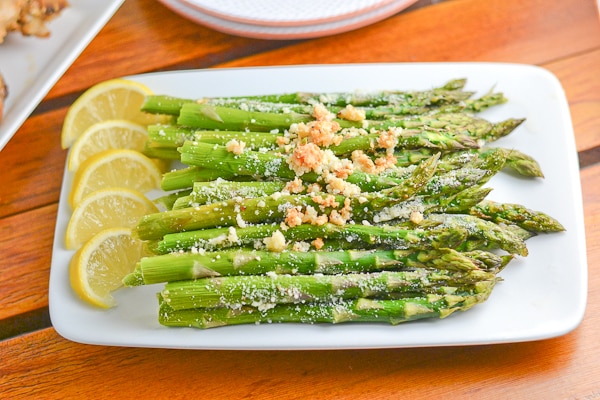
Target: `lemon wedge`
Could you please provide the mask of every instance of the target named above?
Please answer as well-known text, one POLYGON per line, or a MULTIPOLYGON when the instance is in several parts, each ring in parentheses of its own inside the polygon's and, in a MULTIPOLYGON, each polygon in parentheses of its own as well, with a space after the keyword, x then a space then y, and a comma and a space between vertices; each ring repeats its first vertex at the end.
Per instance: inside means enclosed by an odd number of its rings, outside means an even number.
POLYGON ((69 203, 75 209, 85 196, 97 190, 113 187, 129 188, 143 193, 159 188, 162 177, 162 171, 152 160, 138 151, 127 149, 109 149, 92 156, 83 162, 80 167, 75 173, 69 197, 69 203))
POLYGON ((69 220, 66 231, 65 240, 67 249, 76 249, 93 236, 102 230, 115 227, 122 227, 133 228, 142 216, 160 211, 143 193, 127 188, 108 188, 95 191, 86 196, 74 210, 69 220))
POLYGON ((112 79, 93 86, 84 92, 71 106, 68 110, 64 121, 61 136, 61 144, 64 149, 69 148, 85 130, 96 123, 108 120, 125 119, 145 126, 159 121, 161 117, 140 111, 147 95, 154 94, 148 87, 141 83, 125 79, 112 79))
POLYGON ((102 151, 110 149, 130 149, 139 151, 143 150, 148 137, 146 128, 139 124, 126 120, 106 120, 92 125, 83 132, 76 140, 72 146, 68 158, 67 163, 69 171, 76 171, 79 167, 81 163, 90 157, 102 151))
POLYGON ((122 286, 122 279, 134 270, 136 264, 143 255, 143 244, 132 236, 132 231, 128 228, 110 228, 102 231, 95 235, 82 246, 72 257, 69 268, 70 281, 73 289, 83 300, 98 307, 109 308, 116 306, 116 302, 111 293, 122 286))

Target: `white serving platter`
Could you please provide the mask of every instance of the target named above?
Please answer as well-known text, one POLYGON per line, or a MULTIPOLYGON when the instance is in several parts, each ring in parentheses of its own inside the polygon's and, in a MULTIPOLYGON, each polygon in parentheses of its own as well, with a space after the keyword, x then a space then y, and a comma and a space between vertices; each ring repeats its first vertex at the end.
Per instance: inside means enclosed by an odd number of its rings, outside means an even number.
POLYGON ((260 350, 388 348, 491 344, 540 340, 559 336, 574 330, 583 318, 587 294, 587 268, 585 236, 578 162, 569 110, 563 89, 555 76, 538 66, 489 63, 411 63, 406 64, 335 65, 187 71, 151 74, 129 77, 147 85, 156 93, 185 97, 223 96, 300 91, 340 91, 389 89, 420 90, 439 86, 454 78, 468 78, 467 88, 481 95, 492 89, 503 92, 509 99, 507 103, 485 111, 480 115, 494 122, 513 117, 525 117, 526 121, 510 135, 497 142, 498 146, 518 148, 538 160, 545 174, 545 179, 524 179, 505 173, 496 176, 487 184, 495 189, 488 198, 499 201, 518 203, 535 210, 543 211, 558 219, 566 228, 565 232, 538 236, 527 241, 530 255, 513 260, 501 274, 504 280, 497 285, 488 301, 462 313, 456 313, 445 319, 424 320, 393 326, 372 323, 303 325, 299 324, 271 324, 232 326, 203 330, 191 328, 165 328, 157 322, 157 301, 155 295, 163 285, 123 289, 116 292, 117 308, 101 310, 88 306, 73 293, 69 284, 68 265, 72 252, 65 250, 63 235, 71 212, 67 202, 72 176, 65 170, 56 226, 49 290, 51 320, 59 334, 72 341, 101 345, 167 348, 260 350))
POLYGON ((9 94, 4 107, 4 115, 0 124, 0 149, 1 151, 25 120, 64 73, 121 5, 124 0, 70 0, 68 8, 64 9, 58 17, 48 23, 51 34, 48 38, 24 37, 19 33, 10 33, 0 47, 0 71, 8 87, 9 94))

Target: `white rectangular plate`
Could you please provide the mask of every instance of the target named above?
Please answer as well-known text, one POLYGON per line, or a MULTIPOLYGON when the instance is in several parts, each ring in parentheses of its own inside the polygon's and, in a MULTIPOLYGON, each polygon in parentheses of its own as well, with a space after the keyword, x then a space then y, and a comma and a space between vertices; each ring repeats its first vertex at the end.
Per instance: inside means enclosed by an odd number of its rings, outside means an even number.
POLYGON ((529 257, 515 259, 501 274, 505 281, 498 284, 488 301, 463 313, 456 313, 443 320, 424 320, 396 326, 370 323, 330 325, 274 324, 231 326, 206 330, 187 328, 166 328, 157 323, 157 301, 155 295, 163 285, 118 290, 116 295, 119 305, 107 311, 91 308, 78 299, 69 286, 68 265, 72 253, 65 250, 63 239, 70 212, 66 199, 71 185, 71 175, 66 171, 59 207, 50 280, 50 315, 55 328, 64 337, 77 342, 106 345, 198 349, 328 349, 471 345, 538 340, 562 335, 576 328, 584 314, 587 290, 587 270, 585 236, 577 154, 567 102, 560 84, 552 74, 538 67, 522 65, 485 63, 434 63, 414 64, 343 65, 189 71, 153 74, 131 77, 149 86, 156 93, 187 97, 243 95, 277 92, 395 89, 410 90, 426 89, 443 84, 454 78, 468 78, 467 89, 483 94, 492 88, 505 93, 510 102, 486 111, 481 115, 494 122, 512 117, 526 117, 527 121, 508 137, 498 142, 499 146, 518 148, 537 159, 546 175, 546 179, 524 179, 502 172, 488 183, 494 189, 489 199, 519 203, 532 209, 546 212, 565 224, 566 232, 538 236, 528 241, 529 257))
POLYGON ((124 0, 69 0, 70 6, 62 11, 60 15, 48 24, 51 33, 49 38, 24 37, 19 33, 15 32, 8 35, 0 46, 0 71, 8 87, 9 95, 5 103, 4 116, 0 126, 0 149, 1 151, 17 130, 62 75, 122 4, 124 0))

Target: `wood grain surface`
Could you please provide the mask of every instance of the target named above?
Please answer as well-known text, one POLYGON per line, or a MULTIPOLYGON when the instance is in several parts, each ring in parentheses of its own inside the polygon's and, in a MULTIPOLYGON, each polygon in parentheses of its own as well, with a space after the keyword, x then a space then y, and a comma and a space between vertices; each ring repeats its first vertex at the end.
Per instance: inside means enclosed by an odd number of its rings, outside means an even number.
POLYGON ((153 0, 128 0, 84 51, 0 153, 0 291, 0 398, 66 399, 71 398, 191 398, 229 399, 246 398, 271 399, 409 399, 600 399, 600 179, 600 21, 594 0, 424 0, 388 19, 356 31, 320 39, 285 41, 257 40, 226 35, 192 23, 153 0), (586 230, 589 279, 587 312, 579 328, 561 337, 536 342, 464 347, 331 351, 195 351, 91 346, 67 341, 55 332, 48 317, 48 283, 57 207, 66 153, 60 146, 61 124, 69 105, 88 87, 103 80, 131 74, 197 68, 220 68, 276 65, 393 62, 445 62, 449 61, 483 61, 534 64, 548 69, 560 79, 568 99, 580 161, 586 230))

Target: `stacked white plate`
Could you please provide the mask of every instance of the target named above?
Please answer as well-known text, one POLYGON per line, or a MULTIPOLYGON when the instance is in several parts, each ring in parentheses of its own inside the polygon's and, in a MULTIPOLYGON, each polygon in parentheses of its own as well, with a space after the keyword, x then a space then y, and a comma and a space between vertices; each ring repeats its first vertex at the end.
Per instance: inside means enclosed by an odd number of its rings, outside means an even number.
POLYGON ((158 0, 164 5, 184 17, 197 23, 225 33, 241 36, 264 39, 303 39, 331 35, 356 29, 384 19, 412 5, 418 0, 254 0, 158 0))

